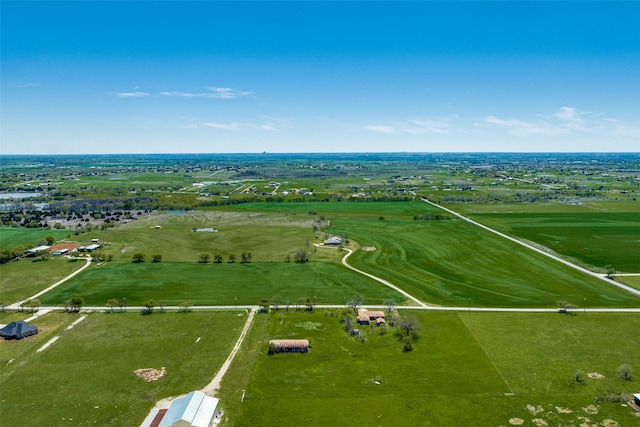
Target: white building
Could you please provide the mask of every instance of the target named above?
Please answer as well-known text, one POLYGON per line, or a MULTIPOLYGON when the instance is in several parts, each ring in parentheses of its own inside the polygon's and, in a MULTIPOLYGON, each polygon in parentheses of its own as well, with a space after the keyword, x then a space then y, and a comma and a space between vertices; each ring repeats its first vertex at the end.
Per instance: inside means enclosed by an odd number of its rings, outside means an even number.
POLYGON ((141 427, 213 427, 216 416, 219 399, 207 396, 203 393, 199 391, 193 391, 185 396, 174 400, 168 409, 153 409, 141 425, 141 427))

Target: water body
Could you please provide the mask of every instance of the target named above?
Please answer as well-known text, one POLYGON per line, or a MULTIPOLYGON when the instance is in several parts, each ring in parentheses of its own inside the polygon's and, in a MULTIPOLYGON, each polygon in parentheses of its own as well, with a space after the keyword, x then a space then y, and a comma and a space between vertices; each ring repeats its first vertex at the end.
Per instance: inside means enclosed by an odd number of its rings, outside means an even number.
POLYGON ((35 197, 39 197, 43 195, 43 193, 35 192, 15 192, 13 193, 0 193, 0 199, 22 199, 35 197))

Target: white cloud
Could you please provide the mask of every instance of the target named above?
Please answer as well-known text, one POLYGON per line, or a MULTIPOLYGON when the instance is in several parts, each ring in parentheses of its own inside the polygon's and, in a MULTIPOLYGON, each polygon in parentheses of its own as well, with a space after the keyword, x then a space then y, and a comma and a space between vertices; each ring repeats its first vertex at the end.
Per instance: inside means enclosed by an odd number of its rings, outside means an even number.
POLYGON ((394 133, 394 128, 390 126, 374 125, 363 126, 364 129, 369 131, 381 133, 385 133, 389 134, 390 133, 394 133))
POLYGON ((16 86, 18 88, 26 88, 38 86, 38 83, 17 83, 16 86))
POLYGON ((210 86, 206 88, 208 92, 201 92, 195 93, 176 91, 164 91, 159 93, 160 95, 165 96, 188 98, 203 98, 226 99, 231 99, 249 96, 253 92, 238 90, 231 88, 223 88, 210 86))
POLYGON ((137 91, 133 92, 109 92, 109 94, 120 98, 138 98, 152 96, 150 95, 152 94, 144 92, 137 91))
POLYGON ((240 125, 236 123, 231 123, 227 124, 221 123, 212 123, 208 122, 210 123, 202 123, 203 126, 205 126, 217 129, 230 130, 238 130, 240 129, 240 125))

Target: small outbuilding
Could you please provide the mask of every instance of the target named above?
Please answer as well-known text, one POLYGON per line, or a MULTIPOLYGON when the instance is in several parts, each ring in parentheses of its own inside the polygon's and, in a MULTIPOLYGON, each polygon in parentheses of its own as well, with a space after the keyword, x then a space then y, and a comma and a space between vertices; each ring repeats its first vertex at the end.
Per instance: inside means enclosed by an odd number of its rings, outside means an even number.
POLYGON ((159 409, 152 410, 140 427, 212 427, 216 418, 217 410, 219 399, 208 396, 199 391, 193 391, 185 396, 174 400, 172 402, 168 409, 159 409))
POLYGON ((640 407, 640 393, 637 393, 633 394, 635 404, 639 407, 640 407))
POLYGON ((309 340, 305 339, 291 339, 287 340, 269 340, 269 347, 273 349, 277 354, 282 352, 287 353, 304 353, 308 352, 310 347, 309 340))
POLYGON ((19 340, 29 336, 34 335, 38 333, 38 328, 24 321, 15 321, 10 323, 1 329, 0 330, 0 336, 7 340, 15 339, 19 340))
POLYGON ((332 236, 331 238, 324 240, 324 245, 333 245, 337 246, 341 245, 343 241, 342 238, 336 236, 332 236))
POLYGON ((91 245, 82 246, 78 248, 78 251, 83 252, 93 252, 100 248, 100 245, 98 244, 89 244, 91 245))

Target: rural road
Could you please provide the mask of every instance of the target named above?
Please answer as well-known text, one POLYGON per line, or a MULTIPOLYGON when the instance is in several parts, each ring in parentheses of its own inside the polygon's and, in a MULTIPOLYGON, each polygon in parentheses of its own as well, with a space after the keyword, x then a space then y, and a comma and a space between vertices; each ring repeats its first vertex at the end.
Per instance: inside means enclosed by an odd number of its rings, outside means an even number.
POLYGON ((559 257, 505 234, 473 220, 458 213, 442 206, 425 198, 421 198, 421 200, 431 205, 450 213, 458 218, 513 242, 568 266, 581 272, 604 281, 619 288, 636 295, 640 297, 640 291, 629 286, 619 283, 614 280, 608 278, 604 275, 593 272, 585 268, 579 266, 559 257))

